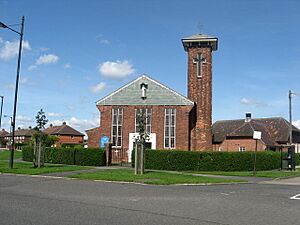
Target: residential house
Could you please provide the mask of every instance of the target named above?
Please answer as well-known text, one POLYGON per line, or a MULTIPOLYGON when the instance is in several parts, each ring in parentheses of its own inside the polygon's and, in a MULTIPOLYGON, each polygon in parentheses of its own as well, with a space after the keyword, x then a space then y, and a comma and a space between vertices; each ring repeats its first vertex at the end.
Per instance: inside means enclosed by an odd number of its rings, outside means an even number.
POLYGON ((294 126, 289 125, 291 124, 283 118, 279 117, 271 118, 258 118, 252 119, 251 114, 247 113, 245 119, 233 120, 228 120, 218 121, 214 123, 212 128, 213 136, 213 151, 254 151, 256 148, 256 140, 252 138, 254 131, 261 131, 261 139, 257 143, 257 150, 260 151, 268 150, 277 151, 284 149, 289 145, 290 130, 292 126, 292 135, 293 144, 296 148, 296 152, 300 152, 300 130, 294 126))
MULTIPOLYGON (((28 143, 31 139, 32 136, 34 132, 34 128, 33 130, 31 126, 28 129, 24 129, 19 127, 19 128, 15 130, 14 139, 15 139, 15 143, 22 144, 28 143)), ((5 140, 10 141, 11 139, 11 134, 9 133, 5 135, 5 140)))
POLYGON ((2 129, 0 132, 0 147, 6 147, 7 139, 6 141, 5 136, 9 134, 5 129, 2 129))
POLYGON ((63 124, 58 126, 53 126, 51 123, 50 126, 43 131, 45 133, 49 135, 57 136, 58 138, 58 140, 54 147, 59 146, 60 146, 63 144, 83 144, 84 140, 84 134, 83 134, 66 124, 66 122, 63 122, 63 124))

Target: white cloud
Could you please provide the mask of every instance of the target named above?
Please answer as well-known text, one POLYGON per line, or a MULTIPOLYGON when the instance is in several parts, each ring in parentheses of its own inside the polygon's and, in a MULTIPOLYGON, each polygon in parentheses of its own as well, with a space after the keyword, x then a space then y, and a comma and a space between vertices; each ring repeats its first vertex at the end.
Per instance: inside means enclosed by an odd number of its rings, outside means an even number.
POLYGON ((47 124, 60 125, 62 125, 63 122, 66 122, 66 124, 81 132, 84 132, 85 130, 99 126, 99 117, 95 117, 91 119, 81 119, 74 117, 72 117, 68 120, 57 120, 51 121, 47 124))
POLYGON ((110 41, 109 40, 104 38, 103 35, 98 35, 96 38, 98 39, 100 43, 106 45, 110 44, 110 41))
POLYGON ((47 116, 52 117, 61 117, 64 115, 60 113, 49 112, 48 114, 47 112, 47 116))
MULTIPOLYGON (((19 42, 20 41, 16 40, 11 42, 9 41, 5 41, 3 47, 0 48, 0 59, 4 60, 8 60, 13 58, 17 56, 19 51, 19 42)), ((31 50, 31 48, 28 41, 23 41, 22 44, 22 50, 31 50)), ((4 41, 1 38, 2 42, 4 41)))
POLYGON ((38 67, 35 65, 30 65, 28 68, 29 71, 36 69, 38 67))
POLYGON ((19 81, 21 83, 19 84, 26 85, 33 85, 34 83, 27 77, 23 77, 25 76, 21 77, 19 81))
POLYGON ((55 64, 59 59, 59 57, 53 54, 47 54, 40 56, 36 61, 36 65, 49 64, 55 64))
POLYGON ((295 126, 299 129, 300 129, 300 120, 295 120, 297 121, 293 121, 292 124, 295 126))
POLYGON ((105 62, 99 65, 99 72, 105 77, 115 79, 121 79, 126 77, 129 75, 130 75, 135 72, 135 68, 134 70, 132 63, 131 65, 127 60, 121 61, 117 60, 116 62, 108 61, 105 62))
POLYGON ((105 82, 101 82, 99 83, 94 86, 90 87, 90 91, 94 93, 98 93, 104 90, 106 87, 107 86, 105 82))
POLYGON ((29 116, 17 115, 16 117, 16 121, 19 122, 33 122, 33 119, 30 117, 29 116))
POLYGON ((242 98, 240 102, 241 104, 257 107, 268 107, 268 104, 265 103, 260 101, 254 100, 255 99, 242 98))
POLYGON ((0 43, 3 43, 4 41, 0 36, 0 43))
POLYGON ((71 64, 70 63, 66 63, 63 67, 66 69, 67 69, 71 68, 71 64))
POLYGON ((6 89, 13 90, 15 89, 15 85, 13 84, 6 84, 5 87, 6 89))

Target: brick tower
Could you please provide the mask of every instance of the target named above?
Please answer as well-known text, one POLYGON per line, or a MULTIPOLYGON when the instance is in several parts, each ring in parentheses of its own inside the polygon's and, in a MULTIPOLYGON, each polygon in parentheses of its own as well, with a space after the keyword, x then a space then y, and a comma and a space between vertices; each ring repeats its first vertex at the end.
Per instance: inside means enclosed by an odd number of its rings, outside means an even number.
POLYGON ((193 151, 211 151, 212 149, 212 75, 212 52, 218 49, 218 38, 202 34, 199 34, 181 39, 185 50, 188 54, 188 98, 196 103, 194 113, 191 117, 191 130, 190 149, 193 151))

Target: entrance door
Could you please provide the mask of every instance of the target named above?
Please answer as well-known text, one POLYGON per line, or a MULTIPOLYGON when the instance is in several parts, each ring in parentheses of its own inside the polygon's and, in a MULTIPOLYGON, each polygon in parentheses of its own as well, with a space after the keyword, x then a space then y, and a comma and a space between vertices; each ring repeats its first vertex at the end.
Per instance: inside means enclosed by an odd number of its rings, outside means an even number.
MULTIPOLYGON (((128 162, 131 162, 132 152, 132 151, 134 148, 135 139, 140 136, 139 135, 138 133, 129 133, 129 141, 128 158, 128 162)), ((146 149, 156 149, 156 135, 155 133, 151 133, 149 136, 149 140, 147 140, 146 145, 146 149)))

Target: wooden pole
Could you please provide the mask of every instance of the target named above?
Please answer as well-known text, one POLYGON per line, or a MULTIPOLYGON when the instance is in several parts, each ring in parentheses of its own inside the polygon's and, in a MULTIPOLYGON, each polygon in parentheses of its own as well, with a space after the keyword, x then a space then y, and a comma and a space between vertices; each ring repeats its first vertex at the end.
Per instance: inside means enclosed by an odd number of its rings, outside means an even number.
POLYGON ((138 173, 138 165, 139 163, 138 160, 139 162, 138 157, 138 145, 136 141, 135 146, 135 175, 139 174, 138 173))

